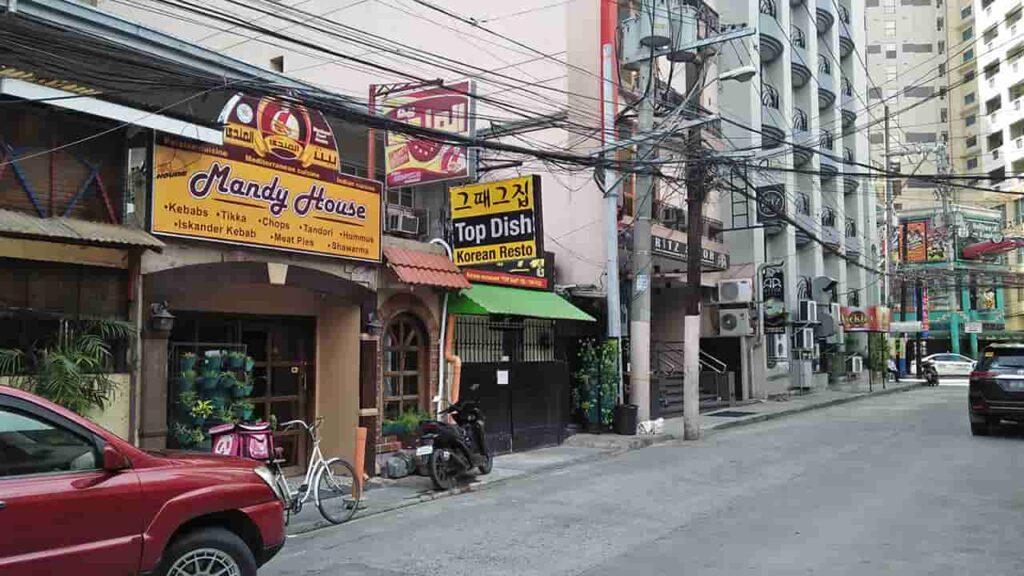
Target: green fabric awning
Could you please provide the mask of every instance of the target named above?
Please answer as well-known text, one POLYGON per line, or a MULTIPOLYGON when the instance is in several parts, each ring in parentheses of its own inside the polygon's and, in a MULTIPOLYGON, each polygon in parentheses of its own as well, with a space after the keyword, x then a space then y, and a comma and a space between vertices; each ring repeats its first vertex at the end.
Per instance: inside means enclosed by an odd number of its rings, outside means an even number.
POLYGON ((596 321, 593 317, 559 296, 551 292, 528 290, 481 284, 474 284, 471 288, 462 290, 459 294, 450 299, 448 305, 450 314, 473 315, 507 315, 540 318, 585 321, 596 321))

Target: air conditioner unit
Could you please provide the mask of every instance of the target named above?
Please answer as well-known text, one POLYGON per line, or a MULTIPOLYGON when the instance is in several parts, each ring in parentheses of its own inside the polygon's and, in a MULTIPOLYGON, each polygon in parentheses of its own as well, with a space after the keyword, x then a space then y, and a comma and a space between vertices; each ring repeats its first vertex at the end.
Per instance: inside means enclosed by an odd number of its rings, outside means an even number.
POLYGON ((719 309, 719 334, 722 336, 747 336, 752 334, 752 329, 749 310, 740 308, 742 309, 719 309))
POLYGON ((784 359, 788 359, 789 353, 789 344, 787 335, 784 333, 774 333, 768 335, 768 354, 769 358, 779 360, 784 359))
POLYGON ((863 370, 863 358, 859 356, 853 356, 848 359, 849 369, 849 373, 854 374, 860 374, 863 370))
POLYGON ((802 300, 798 302, 798 322, 809 324, 818 322, 817 307, 817 303, 810 300, 802 300))
POLYGON ((740 279, 738 280, 727 280, 718 282, 718 299, 720 304, 743 304, 751 302, 753 298, 753 292, 752 281, 749 279, 740 279))
POLYGON ((415 214, 406 210, 393 208, 389 208, 387 212, 387 230, 391 232, 396 232, 411 235, 418 235, 420 231, 420 218, 415 214))
POLYGON ((811 351, 814 349, 815 341, 813 329, 807 328, 803 328, 795 331, 794 336, 794 348, 800 350, 811 351))

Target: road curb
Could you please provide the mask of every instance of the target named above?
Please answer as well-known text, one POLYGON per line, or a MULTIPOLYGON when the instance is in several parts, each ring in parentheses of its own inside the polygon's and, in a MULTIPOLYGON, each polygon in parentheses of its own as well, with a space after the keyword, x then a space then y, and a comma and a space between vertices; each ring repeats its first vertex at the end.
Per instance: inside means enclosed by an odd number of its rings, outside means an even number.
MULTIPOLYGON (((338 528, 383 514, 458 495, 479 491, 515 480, 529 478, 545 473, 614 457, 626 453, 656 446, 661 446, 681 438, 671 433, 650 437, 650 441, 629 443, 618 449, 606 450, 571 461, 543 466, 520 474, 492 480, 485 478, 442 492, 428 492, 394 505, 382 507, 378 509, 368 509, 345 524, 335 525, 323 520, 312 523, 288 534, 288 538, 300 537, 332 527, 338 528)), ((737 420, 724 422, 704 432, 704 436, 712 435, 719 431, 790 416, 806 412, 840 405, 868 398, 913 390, 923 385, 916 383, 911 385, 858 394, 800 407, 752 416, 737 420)))
POLYGON ((713 434, 719 431, 756 423, 768 421, 815 410, 827 408, 857 401, 868 398, 909 391, 921 387, 919 383, 895 388, 891 388, 865 393, 861 393, 842 398, 838 398, 823 402, 775 412, 761 414, 718 424, 713 428, 708 429, 704 432, 705 436, 713 434))

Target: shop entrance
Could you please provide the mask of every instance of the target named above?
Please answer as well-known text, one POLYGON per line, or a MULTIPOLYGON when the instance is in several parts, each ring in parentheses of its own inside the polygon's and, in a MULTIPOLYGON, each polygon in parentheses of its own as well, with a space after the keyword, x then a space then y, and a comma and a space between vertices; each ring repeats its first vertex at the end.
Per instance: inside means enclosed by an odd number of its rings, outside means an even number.
MULTIPOLYGON (((185 312, 175 310, 177 318, 171 337, 171 348, 179 352, 190 351, 201 357, 209 350, 239 351, 252 358, 252 390, 248 399, 253 405, 252 419, 267 421, 272 414, 280 422, 296 419, 310 420, 314 417, 315 381, 315 346, 316 324, 313 318, 251 316, 185 312)), ((307 458, 307 444, 304 429, 293 429, 275 434, 275 444, 283 448, 287 466, 296 471, 301 470, 307 458)))

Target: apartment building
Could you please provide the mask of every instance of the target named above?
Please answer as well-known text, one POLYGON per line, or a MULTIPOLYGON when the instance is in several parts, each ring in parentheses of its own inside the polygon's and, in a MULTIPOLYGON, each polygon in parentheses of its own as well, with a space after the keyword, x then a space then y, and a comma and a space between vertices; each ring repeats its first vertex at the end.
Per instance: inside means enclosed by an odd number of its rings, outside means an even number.
MULTIPOLYGON (((750 54, 758 54, 760 73, 746 91, 727 89, 719 96, 722 114, 737 118, 751 130, 732 125, 723 126, 725 138, 760 146, 746 172, 729 176, 756 192, 757 200, 733 193, 730 228, 746 228, 727 234, 732 264, 730 275, 755 278, 759 300, 765 303, 765 334, 748 343, 756 395, 772 394, 793 387, 821 387, 843 370, 841 351, 847 343, 826 328, 818 328, 811 343, 804 340, 807 302, 814 296, 815 288, 834 280, 835 304, 863 308, 879 303, 879 279, 867 270, 878 262, 874 193, 861 176, 869 159, 869 145, 864 125, 868 120, 868 79, 864 64, 867 45, 863 2, 824 0, 726 2, 721 8, 723 22, 757 22, 758 34, 737 52, 723 51, 723 68, 750 54)), ((834 308, 822 307, 823 327, 840 320, 834 308)), ((850 336, 848 353, 863 349, 867 338, 850 336)))

